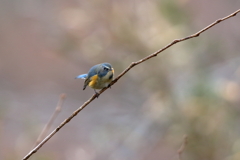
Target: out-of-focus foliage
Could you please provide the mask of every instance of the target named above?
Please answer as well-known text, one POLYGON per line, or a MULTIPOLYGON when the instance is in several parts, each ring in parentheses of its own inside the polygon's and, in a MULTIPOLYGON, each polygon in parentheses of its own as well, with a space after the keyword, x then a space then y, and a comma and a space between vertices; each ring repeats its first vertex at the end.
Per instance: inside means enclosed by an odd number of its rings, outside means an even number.
MULTIPOLYGON (((81 0, 15 1, 1 0, 0 5, 0 123, 0 159, 19 159, 29 152, 47 121, 53 112, 61 93, 66 93, 67 97, 61 113, 53 125, 52 129, 58 125, 94 93, 90 88, 82 92, 83 81, 73 79, 77 75, 87 72, 90 67, 98 63, 107 62, 112 63, 117 75, 132 62, 140 59, 158 50, 175 39, 184 37, 196 32, 219 18, 223 17, 238 9, 240 2, 232 0, 228 1, 220 0, 207 1, 189 0, 136 0, 132 1, 124 0, 97 0, 85 1, 81 0)), ((129 159, 134 160, 145 159, 149 160, 170 159, 178 159, 177 152, 183 140, 183 135, 188 135, 188 143, 183 152, 182 160, 240 160, 240 85, 239 29, 240 23, 240 15, 237 16, 215 26, 197 38, 180 43, 170 48, 158 56, 135 67, 114 85, 80 113, 33 156, 36 159, 83 160, 125 160, 129 159)))

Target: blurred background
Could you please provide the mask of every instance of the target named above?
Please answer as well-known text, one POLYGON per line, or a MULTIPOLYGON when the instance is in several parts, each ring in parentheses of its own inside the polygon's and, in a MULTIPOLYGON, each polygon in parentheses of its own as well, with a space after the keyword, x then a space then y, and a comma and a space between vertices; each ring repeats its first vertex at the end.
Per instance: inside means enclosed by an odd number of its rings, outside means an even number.
MULTIPOLYGON (((227 15, 240 8, 240 0, 201 0, 93 0, 89 1, 79 0, 42 0, 38 1, 24 0, 20 1, 0 0, 0 160, 10 160, 21 159, 31 150, 37 138, 53 113, 57 104, 60 94, 65 93, 67 96, 60 114, 54 122, 50 131, 56 127, 74 111, 93 95, 94 91, 89 88, 82 90, 83 80, 74 80, 75 76, 87 72, 93 65, 104 62, 108 62, 112 64, 117 75, 123 71, 131 62, 136 61, 160 49, 175 39, 185 37, 198 31, 214 21, 227 15)), ((113 86, 83 110, 36 153, 29 159, 38 160, 158 160, 178 160, 177 152, 183 141, 184 134, 188 136, 188 143, 183 152, 182 160, 240 160, 240 46, 240 14, 217 25, 204 33, 200 37, 179 43, 165 51, 158 56, 139 65, 132 69, 113 86)))

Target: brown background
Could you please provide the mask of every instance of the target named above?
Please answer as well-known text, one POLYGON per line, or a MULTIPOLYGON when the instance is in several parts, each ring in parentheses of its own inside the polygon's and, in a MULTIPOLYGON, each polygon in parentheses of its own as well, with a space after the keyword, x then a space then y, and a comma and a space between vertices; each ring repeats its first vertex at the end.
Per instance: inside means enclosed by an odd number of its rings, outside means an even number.
MULTIPOLYGON (((184 37, 196 32, 214 21, 227 15, 240 8, 240 0, 177 0, 93 0, 89 1, 79 0, 48 0, 34 1, 26 0, 20 1, 0 0, 0 159, 9 160, 21 159, 30 151, 38 136, 52 114, 57 103, 59 95, 65 92, 67 96, 62 111, 53 124, 51 131, 88 99, 94 92, 89 88, 82 92, 83 80, 74 80, 75 76, 87 72, 91 66, 104 62, 110 62, 115 69, 115 73, 119 74, 132 62, 140 59, 163 47, 174 39, 184 37)), ((58 133, 30 159, 40 160, 80 160, 168 160, 177 159, 177 151, 183 140, 183 135, 188 135, 189 141, 182 156, 184 160, 240 160, 240 85, 240 58, 239 54, 240 46, 240 15, 221 23, 204 33, 200 37, 177 44, 158 56, 132 69, 110 89, 105 92, 88 106, 58 133)))

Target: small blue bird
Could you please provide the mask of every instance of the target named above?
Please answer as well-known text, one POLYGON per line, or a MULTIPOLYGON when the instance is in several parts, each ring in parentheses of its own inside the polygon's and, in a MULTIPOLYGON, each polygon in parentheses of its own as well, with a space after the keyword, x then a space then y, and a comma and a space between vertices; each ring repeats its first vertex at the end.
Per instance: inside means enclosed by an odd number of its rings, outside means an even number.
POLYGON ((74 78, 77 79, 85 79, 84 85, 83 88, 84 91, 86 87, 89 86, 94 89, 95 93, 97 94, 97 98, 99 94, 95 89, 101 89, 105 87, 108 87, 111 82, 112 82, 114 73, 114 69, 112 68, 111 64, 107 63, 101 63, 103 64, 98 64, 92 67, 87 74, 83 74, 76 77, 74 78))

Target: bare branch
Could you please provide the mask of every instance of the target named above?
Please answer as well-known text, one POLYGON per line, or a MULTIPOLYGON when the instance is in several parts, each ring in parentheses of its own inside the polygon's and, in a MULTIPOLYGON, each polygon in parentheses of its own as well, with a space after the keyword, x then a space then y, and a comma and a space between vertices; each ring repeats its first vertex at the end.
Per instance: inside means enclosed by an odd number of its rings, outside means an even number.
POLYGON ((54 112, 50 119, 42 131, 37 139, 37 140, 34 146, 36 147, 43 139, 43 136, 44 138, 47 134, 47 133, 49 130, 53 122, 61 111, 62 106, 64 101, 66 97, 66 94, 61 94, 59 98, 59 100, 54 112))
POLYGON ((182 144, 180 148, 178 150, 178 159, 181 160, 181 156, 188 142, 188 136, 186 135, 184 135, 182 144))
MULTIPOLYGON (((237 15, 240 11, 240 9, 223 18, 219 19, 214 22, 196 33, 186 37, 185 38, 177 39, 173 41, 161 49, 138 61, 134 62, 133 62, 116 78, 112 81, 111 85, 115 84, 117 81, 131 69, 135 66, 147 60, 156 56, 168 48, 178 43, 192 38, 197 37, 202 33, 211 28, 217 24, 221 22, 237 15)), ((30 156, 37 152, 50 138, 54 135, 64 126, 74 117, 83 109, 97 97, 97 95, 95 94, 81 106, 75 111, 73 112, 71 116, 66 119, 40 143, 26 155, 23 159, 23 160, 27 160, 30 156)), ((108 89, 108 87, 103 89, 98 93, 100 94, 104 92, 104 91, 108 89)))

